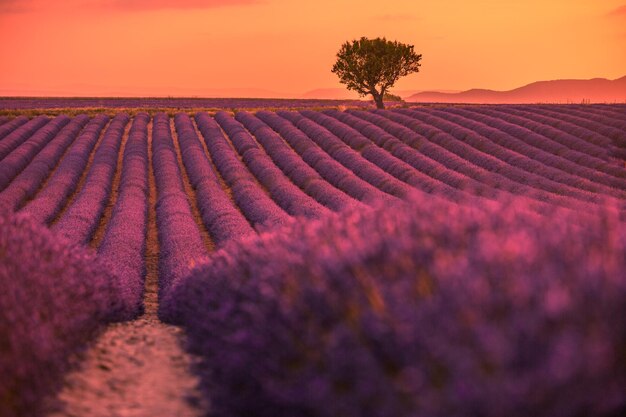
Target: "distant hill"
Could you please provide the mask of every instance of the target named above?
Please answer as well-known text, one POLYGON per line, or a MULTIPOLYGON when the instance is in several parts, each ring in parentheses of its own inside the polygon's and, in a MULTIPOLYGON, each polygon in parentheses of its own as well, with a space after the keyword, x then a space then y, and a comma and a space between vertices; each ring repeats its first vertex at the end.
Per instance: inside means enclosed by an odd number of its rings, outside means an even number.
POLYGON ((626 102, 626 76, 615 80, 610 80, 602 78, 597 78, 586 80, 565 80, 539 81, 508 91, 498 91, 483 89, 473 89, 456 93, 430 92, 423 92, 412 95, 404 100, 412 102, 470 103, 499 103, 506 104, 529 103, 551 103, 612 102, 626 102))
POLYGON ((321 99, 344 100, 356 100, 360 99, 359 94, 353 91, 350 91, 344 88, 318 88, 306 92, 298 97, 304 99, 321 99))
POLYGON ((392 90, 391 93, 399 96, 406 100, 407 99, 411 96, 416 94, 425 92, 426 91, 430 92, 443 93, 458 93, 461 91, 459 90, 435 89, 437 90, 392 90))
POLYGON ((295 98, 294 95, 260 88, 235 87, 231 88, 206 88, 200 87, 196 88, 169 86, 154 87, 120 86, 111 87, 93 84, 70 84, 61 86, 53 86, 43 89, 37 89, 26 86, 17 86, 17 88, 4 88, 0 85, 0 96, 33 97, 169 97, 200 97, 223 98, 295 98))
MULTIPOLYGON (((359 97, 358 93, 339 87, 333 88, 320 88, 311 90, 299 96, 299 98, 308 99, 323 99, 346 100, 370 100, 372 97, 359 97)), ((391 93, 399 96, 404 99, 415 94, 424 91, 422 90, 392 90, 391 93)), ((456 93, 459 90, 437 90, 436 92, 456 93)))

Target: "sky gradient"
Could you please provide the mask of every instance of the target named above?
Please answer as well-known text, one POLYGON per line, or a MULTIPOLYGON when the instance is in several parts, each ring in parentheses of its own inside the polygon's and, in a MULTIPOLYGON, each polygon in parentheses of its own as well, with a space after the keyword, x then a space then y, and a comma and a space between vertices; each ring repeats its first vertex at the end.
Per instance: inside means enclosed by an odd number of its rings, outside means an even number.
POLYGON ((626 75, 626 5, 623 0, 483 0, 479 1, 447 0, 343 1, 235 0, 67 0, 61 3, 41 0, 0 0, 0 94, 29 95, 95 95, 202 96, 208 93, 249 93, 264 90, 286 96, 298 96, 311 89, 341 87, 335 74, 330 73, 336 53, 343 42, 363 36, 388 38, 415 45, 415 50, 423 55, 421 71, 398 81, 395 90, 462 90, 476 87, 507 90, 538 80, 600 77, 614 79, 626 75))

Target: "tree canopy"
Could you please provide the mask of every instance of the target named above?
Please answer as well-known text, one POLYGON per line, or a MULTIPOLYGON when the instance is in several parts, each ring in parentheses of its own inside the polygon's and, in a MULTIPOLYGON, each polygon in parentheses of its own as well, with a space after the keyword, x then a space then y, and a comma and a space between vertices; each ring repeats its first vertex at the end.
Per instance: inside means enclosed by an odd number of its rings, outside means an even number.
POLYGON ((388 91, 400 77, 419 71, 422 55, 415 53, 413 45, 404 44, 396 41, 389 41, 384 38, 369 39, 362 36, 360 39, 344 43, 337 54, 337 60, 331 71, 339 76, 340 82, 346 85, 348 89, 358 92, 362 97, 371 94, 378 108, 384 108, 383 98, 388 91))

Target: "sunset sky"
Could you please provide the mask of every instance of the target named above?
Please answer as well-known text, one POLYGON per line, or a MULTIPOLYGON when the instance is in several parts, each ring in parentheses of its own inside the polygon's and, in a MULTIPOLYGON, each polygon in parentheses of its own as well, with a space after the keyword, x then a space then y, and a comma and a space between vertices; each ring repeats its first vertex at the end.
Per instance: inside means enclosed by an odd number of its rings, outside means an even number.
POLYGON ((475 87, 507 90, 538 80, 602 77, 612 79, 626 75, 626 0, 397 0, 393 1, 365 0, 354 1, 328 0, 304 1, 280 0, 0 0, 0 94, 25 95, 165 95, 200 96, 222 89, 262 89, 288 96, 297 96, 311 89, 341 87, 335 74, 329 72, 342 42, 363 36, 388 38, 415 45, 416 51, 423 54, 421 71, 398 81, 395 90, 466 89, 475 87))

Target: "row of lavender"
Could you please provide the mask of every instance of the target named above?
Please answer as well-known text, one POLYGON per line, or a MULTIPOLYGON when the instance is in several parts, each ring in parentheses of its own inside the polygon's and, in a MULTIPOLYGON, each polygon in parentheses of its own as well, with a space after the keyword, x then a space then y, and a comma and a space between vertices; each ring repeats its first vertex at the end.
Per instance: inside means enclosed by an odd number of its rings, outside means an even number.
POLYGON ((472 208, 418 195, 409 203, 387 204, 378 210, 352 210, 317 221, 296 223, 285 230, 234 243, 217 252, 169 290, 161 305, 162 317, 185 328, 190 350, 204 359, 198 368, 214 416, 573 416, 621 416, 626 410, 626 366, 623 355, 626 344, 626 227, 614 211, 599 209, 593 217, 556 207, 541 215, 518 198, 472 208))
MULTIPOLYGON (((176 116, 173 125, 164 114, 153 119, 152 158, 158 197, 156 209, 161 254, 159 262, 163 318, 184 323, 183 315, 174 312, 178 303, 194 302, 187 296, 174 296, 198 280, 188 273, 194 266, 207 262, 207 250, 193 217, 189 199, 195 199, 205 228, 216 247, 241 239, 249 245, 259 245, 255 231, 293 229, 305 219, 327 218, 332 211, 361 210, 366 206, 406 199, 415 187, 444 200, 487 207, 498 197, 497 188, 526 198, 516 200, 535 212, 552 212, 546 201, 588 213, 596 212, 598 202, 622 210, 624 170, 610 159, 623 144, 623 117, 611 109, 597 108, 592 121, 575 115, 576 109, 548 109, 554 113, 561 111, 569 121, 558 124, 558 117, 544 115, 545 109, 474 108, 377 113, 362 112, 238 113, 235 119, 226 113, 196 115, 196 123, 183 113, 176 116), (532 117, 541 117, 545 127, 552 120, 556 132, 581 138, 577 141, 559 143, 551 130, 544 127, 540 138, 527 133, 537 130, 532 117), (485 116, 478 124, 479 116, 468 112, 515 111, 518 118, 485 116), (183 171, 196 192, 195 196, 185 194, 183 171), (603 132, 590 135, 592 124, 605 119, 603 132), (529 181, 523 176, 540 172, 529 181), (455 125, 446 121, 455 116, 455 125)), ((76 244, 89 243, 98 225, 107 229, 98 249, 109 278, 113 271, 116 292, 101 313, 119 320, 134 317, 140 310, 143 285, 149 163, 148 115, 137 115, 130 127, 128 117, 122 114, 109 121, 105 117, 68 119, 62 116, 50 121, 45 118, 0 120, 0 149, 7 149, 1 167, 7 185, 0 197, 8 211, 26 212, 76 244), (115 203, 108 224, 101 225, 105 205, 115 203), (115 171, 122 169, 116 198, 112 198, 115 171), (123 151, 122 168, 116 167, 123 151)), ((62 309, 51 314, 55 321, 20 333, 12 346, 28 352, 25 333, 36 333, 49 326, 64 326, 62 309)), ((99 316, 81 303, 75 304, 85 312, 81 326, 92 329, 101 324, 99 316)), ((21 378, 32 378, 42 361, 53 366, 60 358, 43 356, 24 369, 21 378)), ((36 390, 13 394, 16 406, 29 402, 36 390)), ((196 331, 191 316, 186 315, 190 331, 204 344, 201 330, 196 331)), ((225 251, 235 257, 240 249, 230 246, 225 251)), ((14 301, 10 295, 2 300, 8 309, 14 301)), ((36 282, 44 289, 52 283, 36 282)), ((86 300, 100 296, 94 291, 86 300)), ((63 291, 63 279, 56 291, 63 291)))
POLYGON ((0 102, 0 109, 45 109, 68 108, 144 108, 148 110, 154 108, 177 108, 181 109, 192 108, 238 109, 249 108, 316 108, 345 106, 366 108, 371 105, 369 101, 351 100, 307 99, 240 98, 160 98, 156 97, 136 98, 90 98, 72 97, 68 98, 58 97, 1 97, 0 102))
MULTIPOLYGON (((596 148, 596 157, 587 157, 593 147, 589 144, 588 153, 572 150, 563 153, 549 140, 543 141, 520 126, 510 137, 504 134, 510 123, 474 114, 469 115, 485 123, 448 114, 439 117, 430 115, 445 113, 440 110, 422 110, 430 125, 423 124, 417 111, 375 114, 360 112, 349 113, 329 112, 327 116, 316 112, 280 113, 259 112, 256 116, 241 112, 236 116, 240 124, 223 112, 215 116, 256 179, 235 156, 216 124, 206 115, 199 115, 197 122, 207 139, 206 143, 219 171, 230 187, 240 211, 225 202, 224 192, 210 195, 222 195, 220 207, 204 207, 215 199, 199 198, 206 227, 210 229, 225 222, 215 220, 224 209, 237 218, 238 228, 243 224, 241 211, 255 226, 284 224, 288 214, 318 217, 326 208, 341 210, 360 200, 368 203, 391 196, 404 198, 411 186, 458 201, 467 201, 467 191, 494 199, 496 188, 572 207, 572 199, 560 198, 561 194, 583 201, 600 202, 606 195, 619 198, 623 196, 623 180, 620 169, 606 163, 599 153, 611 146, 610 140, 621 146, 624 137, 618 129, 606 126, 600 137, 605 139, 571 141, 570 148, 582 148, 591 142, 596 148), (426 137, 437 145, 428 150, 424 145, 426 137), (264 145, 262 151, 244 126, 264 145), (457 132, 463 124, 471 126, 474 130, 457 132), (281 133, 291 147, 281 141, 275 132, 281 133), (535 158, 519 158, 523 151, 535 158), (537 160, 547 161, 553 168, 543 166, 537 160), (248 147, 259 151, 248 157, 248 147), (499 126, 499 130, 487 127, 488 123, 499 126), (258 178, 267 194, 256 185, 258 178), (448 123, 446 118, 455 118, 456 124, 448 123), (552 192, 557 195, 542 193, 537 188, 552 192), (241 173, 247 173, 246 181, 241 181, 241 173), (376 122, 378 126, 369 125, 365 120, 376 122), (312 187, 319 182, 322 189, 312 187), (395 122, 403 122, 409 129, 395 122), (456 159, 449 163, 450 156, 456 159)), ((91 236, 108 197, 120 137, 119 133, 99 172, 95 167, 89 174, 87 184, 65 216, 53 227, 74 240, 85 242, 91 236)), ((1 196, 14 210, 23 199, 31 197, 72 136, 67 134, 51 143, 1 196)), ((65 184, 64 192, 50 193, 54 181, 25 209, 36 216, 47 210, 45 217, 49 222, 73 183, 65 184), (45 204, 47 193, 55 196, 55 204, 45 204)), ((26 123, 22 117, 3 124, 20 129, 4 129, 3 149, 13 149, 47 120, 38 118, 26 123)), ((24 158, 17 152, 3 164, 8 182, 11 172, 20 169, 55 131, 41 131, 27 141, 34 144, 24 158)), ((197 152, 197 159, 207 172, 212 172, 203 152, 197 152)), ((569 120, 594 127, 599 123, 571 116, 569 120)), ((199 194, 209 195, 202 181, 193 184, 199 194)), ((193 137, 184 144, 202 151, 193 137)), ((224 240, 223 233, 213 230, 215 241, 224 240)), ((83 116, 73 122, 74 129, 86 120, 83 116)), ((449 113, 470 112, 462 109, 449 108, 449 113)), ((185 162, 191 171, 199 162, 185 162)), ((187 129, 194 136, 188 121, 180 130, 187 129)), ((65 124, 67 119, 61 116, 54 121, 65 124)), ((606 118, 606 109, 599 109, 600 117, 606 118)), ((560 132, 567 132, 573 125, 565 125, 560 132)), ((75 182, 80 170, 71 171, 75 182)), ((616 117, 612 124, 618 126, 621 121, 616 117)), ((187 116, 179 115, 177 121, 183 120, 187 116)), ((183 153, 183 161, 190 159, 183 153)))
MULTIPOLYGON (((110 122, 106 116, 98 116, 89 121, 87 116, 79 116, 72 120, 60 117, 47 124, 2 161, 2 167, 15 168, 17 164, 3 164, 17 155, 27 165, 1 193, 0 252, 4 256, 0 265, 3 289, 0 299, 0 329, 8 338, 0 366, 4 376, 0 385, 0 415, 39 415, 43 395, 57 388, 60 376, 67 368, 70 355, 91 339, 110 321, 128 320, 135 317, 140 307, 143 284, 143 270, 129 273, 128 253, 143 263, 143 251, 133 251, 132 239, 144 241, 142 233, 126 224, 116 224, 116 219, 129 217, 130 221, 140 219, 137 210, 128 210, 127 206, 110 222, 98 256, 83 246, 94 233, 111 190, 111 178, 116 168, 118 154, 129 116, 119 115, 110 122), (91 153, 98 143, 93 161, 80 192, 68 202, 67 198, 78 186, 91 153), (32 151, 33 147, 46 139, 37 137, 53 130, 41 152, 32 151), (51 231, 46 227, 53 219, 57 220, 51 231), (66 126, 59 131, 58 125, 64 122, 66 126), (10 213, 21 207, 20 214, 10 213), (62 211, 63 215, 59 220, 56 215, 62 211)), ((125 163, 123 168, 131 183, 141 179, 131 163, 125 163)), ((130 199, 122 197, 132 189, 132 184, 121 183, 117 207, 130 199)), ((135 140, 147 146, 146 131, 135 140)), ((142 124, 139 116, 132 127, 142 124)))
MULTIPOLYGON (((160 317, 186 328, 191 350, 205 359, 199 369, 214 415, 416 416, 483 415, 618 415, 626 409, 626 368, 620 355, 626 345, 624 315, 626 230, 620 217, 623 173, 603 160, 608 188, 590 191, 570 178, 586 179, 578 171, 532 184, 533 189, 551 192, 555 182, 571 187, 571 198, 554 200, 588 215, 550 205, 538 216, 534 198, 488 199, 473 209, 398 186, 393 174, 400 175, 397 162, 382 168, 390 154, 369 150, 370 158, 354 157, 371 143, 357 143, 364 136, 346 135, 346 128, 321 115, 260 112, 255 116, 239 112, 236 117, 259 141, 254 143, 244 129, 223 112, 215 117, 246 163, 246 152, 258 152, 258 142, 296 184, 294 172, 283 165, 294 152, 330 185, 359 201, 384 207, 370 212, 354 204, 339 216, 325 215, 321 221, 293 222, 275 232, 232 242, 186 275, 179 275, 162 294, 160 317), (261 130, 271 137, 279 132, 290 147, 279 141, 262 143, 261 130), (580 190, 605 196, 590 200, 580 190), (400 197, 411 202, 399 204, 386 196, 400 197), (387 195, 368 195, 369 186, 387 195)), ((228 166, 238 173, 246 167, 226 155, 215 165, 232 188, 228 166)), ((198 115, 202 133, 220 143, 216 125, 209 136, 210 118, 198 115)), ((452 188, 452 200, 459 201, 458 188, 452 188)), ((516 175, 503 169, 505 179, 516 175)), ((238 177, 247 183, 248 173, 238 177)), ((476 203, 475 196, 462 201, 476 203)))
MULTIPOLYGON (((259 112, 256 116, 241 112, 236 116, 241 126, 224 113, 218 113, 216 120, 229 135, 235 147, 240 140, 260 143, 276 165, 286 172, 284 150, 276 150, 277 132, 290 144, 287 154, 309 164, 308 179, 297 178, 291 173, 290 180, 301 189, 318 176, 345 194, 327 190, 303 190, 333 211, 350 205, 344 195, 366 202, 392 196, 401 198, 414 186, 430 193, 443 194, 452 199, 464 199, 468 192, 492 198, 496 189, 566 206, 578 201, 597 203, 607 198, 624 198, 623 168, 606 163, 609 156, 618 154, 625 145, 623 120, 614 116, 612 125, 568 115, 563 116, 568 122, 539 114, 544 124, 539 125, 526 113, 524 117, 508 114, 493 115, 496 111, 487 108, 450 108, 442 110, 402 110, 381 113, 328 111, 326 115, 314 112, 282 113, 259 112), (549 122, 560 124, 558 130, 549 126, 549 122), (331 202, 327 194, 336 195, 331 202)), ((19 145, 37 125, 34 120, 12 133, 2 144, 7 153, 19 145)), ((263 184, 275 201, 285 207, 293 200, 295 190, 283 197, 269 187, 267 178, 263 184)), ((284 222, 268 213, 251 213, 254 223, 284 222)), ((20 169, 26 159, 15 166, 6 166, 9 172, 20 169)), ((504 108, 497 111, 521 112, 521 110, 504 108)), ((279 212, 269 201, 267 210, 279 212)), ((248 166, 253 167, 255 158, 248 158, 248 166)), ((245 205, 249 191, 238 204, 245 205)), ((603 120, 608 116, 599 113, 595 118, 603 120)), ((297 205, 291 203, 291 214, 297 205)), ((255 196, 249 196, 254 201, 261 201, 255 196)))
MULTIPOLYGON (((489 115, 495 111, 523 112, 517 109, 450 108, 446 110, 402 110, 377 114, 362 112, 280 112, 238 113, 235 120, 226 113, 218 113, 214 121, 205 114, 198 114, 197 123, 205 138, 205 145, 220 175, 230 189, 235 205, 230 202, 222 188, 188 117, 181 114, 176 117, 176 127, 184 148, 183 161, 199 197, 198 201, 206 228, 217 242, 228 241, 232 232, 215 230, 231 223, 222 219, 225 212, 243 236, 250 229, 248 222, 258 228, 284 224, 293 216, 318 217, 329 210, 338 211, 357 204, 404 197, 414 188, 465 203, 474 200, 467 195, 495 198, 499 189, 534 199, 579 208, 581 202, 602 203, 608 198, 622 199, 624 195, 623 168, 607 163, 609 149, 624 144, 623 122, 616 112, 610 127, 606 109, 598 109, 597 118, 608 121, 602 134, 588 135, 600 123, 565 114, 572 123, 560 122, 563 137, 575 128, 583 139, 571 140, 566 149, 544 130, 551 118, 542 115, 544 133, 542 137, 530 130, 534 126, 528 115, 516 125, 508 122, 509 114, 498 119, 489 115), (195 148, 195 156, 188 155, 187 147, 195 148), (238 155, 220 130, 227 134, 238 155), (524 119, 531 125, 522 128, 524 119), (213 177, 208 183, 203 177, 213 177)), ((0 194, 0 199, 14 210, 30 199, 87 120, 85 116, 76 117, 55 139, 50 140, 69 119, 61 115, 45 126, 47 119, 40 117, 27 122, 22 118, 4 121, 2 147, 10 156, 2 160, 3 185, 11 184, 0 194)), ((106 135, 112 137, 100 146, 85 184, 62 218, 56 221, 53 228, 77 242, 89 242, 109 196, 123 127, 129 121, 122 115, 115 119, 106 135)), ((64 159, 50 182, 23 210, 47 222, 54 218, 80 175, 90 146, 71 149, 79 155, 75 163, 70 156, 64 159), (74 164, 67 173, 64 167, 74 164)), ((103 115, 89 123, 96 128, 103 123, 103 115)))

